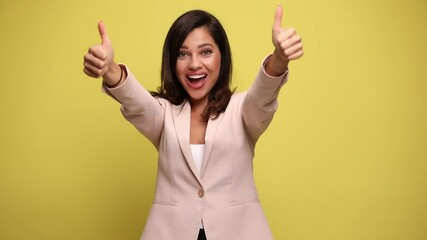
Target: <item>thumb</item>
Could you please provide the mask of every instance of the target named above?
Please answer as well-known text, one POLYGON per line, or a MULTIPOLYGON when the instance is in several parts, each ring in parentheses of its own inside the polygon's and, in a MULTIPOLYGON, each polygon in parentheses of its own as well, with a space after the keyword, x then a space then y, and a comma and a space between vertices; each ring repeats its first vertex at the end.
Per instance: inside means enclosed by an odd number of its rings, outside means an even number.
POLYGON ((274 22, 273 27, 273 31, 276 32, 280 31, 281 29, 281 25, 283 13, 283 10, 281 5, 280 5, 278 6, 277 6, 275 14, 274 22))
POLYGON ((110 39, 108 35, 105 27, 103 21, 101 21, 98 23, 98 27, 99 33, 101 37, 102 45, 111 45, 111 43, 110 39))

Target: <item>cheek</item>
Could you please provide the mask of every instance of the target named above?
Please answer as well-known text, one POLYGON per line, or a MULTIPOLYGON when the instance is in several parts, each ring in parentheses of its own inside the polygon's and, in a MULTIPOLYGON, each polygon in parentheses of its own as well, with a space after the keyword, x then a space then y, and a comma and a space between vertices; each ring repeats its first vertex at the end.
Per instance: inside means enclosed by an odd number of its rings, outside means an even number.
POLYGON ((175 72, 177 76, 181 75, 184 71, 183 64, 182 62, 177 62, 176 67, 176 68, 175 72))
POLYGON ((211 61, 209 63, 210 68, 213 73, 218 73, 220 72, 221 64, 221 59, 219 58, 213 58, 215 59, 211 59, 211 61))
POLYGON ((186 80, 186 73, 187 67, 186 69, 185 63, 184 65, 181 61, 180 63, 177 63, 175 73, 178 79, 181 83, 182 84, 184 80, 185 78, 186 80))

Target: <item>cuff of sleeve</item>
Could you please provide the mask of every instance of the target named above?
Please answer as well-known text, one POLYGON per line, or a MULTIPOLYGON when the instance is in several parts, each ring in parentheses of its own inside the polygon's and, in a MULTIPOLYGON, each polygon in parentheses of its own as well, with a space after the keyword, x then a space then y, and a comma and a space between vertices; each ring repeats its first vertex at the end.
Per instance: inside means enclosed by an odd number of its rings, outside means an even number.
POLYGON ((126 95, 126 93, 132 92, 133 85, 133 80, 134 78, 132 73, 128 67, 124 64, 119 64, 126 72, 127 75, 125 80, 119 85, 113 88, 109 88, 104 82, 102 82, 101 91, 106 94, 113 98, 117 101, 121 103, 121 101, 119 101, 120 96, 125 95, 126 95))

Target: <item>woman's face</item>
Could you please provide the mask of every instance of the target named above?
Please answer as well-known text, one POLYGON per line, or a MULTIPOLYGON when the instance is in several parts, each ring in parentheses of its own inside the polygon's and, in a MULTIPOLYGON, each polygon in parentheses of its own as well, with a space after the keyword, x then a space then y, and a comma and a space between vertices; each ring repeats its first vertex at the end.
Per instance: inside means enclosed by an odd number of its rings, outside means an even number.
POLYGON ((203 27, 195 29, 188 34, 179 51, 176 67, 176 74, 180 82, 188 94, 191 104, 207 103, 209 93, 216 83, 219 75, 221 63, 221 55, 220 50, 208 31, 203 27))

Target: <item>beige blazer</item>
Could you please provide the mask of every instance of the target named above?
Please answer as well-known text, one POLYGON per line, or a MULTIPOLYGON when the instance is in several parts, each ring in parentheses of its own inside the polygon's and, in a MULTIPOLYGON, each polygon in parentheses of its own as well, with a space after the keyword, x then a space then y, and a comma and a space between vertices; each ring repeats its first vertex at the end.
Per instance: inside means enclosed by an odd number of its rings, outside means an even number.
POLYGON ((287 80, 287 72, 279 77, 269 77, 262 66, 250 89, 246 93, 234 93, 226 110, 217 119, 208 121, 205 139, 205 153, 200 177, 195 166, 189 143, 191 105, 186 101, 177 107, 164 99, 152 97, 139 83, 127 68, 128 75, 127 80, 119 87, 112 89, 104 87, 104 91, 122 104, 121 110, 124 117, 155 145, 158 151, 158 169, 155 196, 141 239, 146 240, 196 240, 202 219, 208 240, 269 240, 273 238, 260 204, 253 176, 253 162, 255 145, 259 137, 265 130, 272 119, 277 107, 277 97, 280 89, 287 80))

